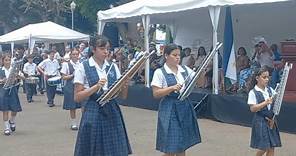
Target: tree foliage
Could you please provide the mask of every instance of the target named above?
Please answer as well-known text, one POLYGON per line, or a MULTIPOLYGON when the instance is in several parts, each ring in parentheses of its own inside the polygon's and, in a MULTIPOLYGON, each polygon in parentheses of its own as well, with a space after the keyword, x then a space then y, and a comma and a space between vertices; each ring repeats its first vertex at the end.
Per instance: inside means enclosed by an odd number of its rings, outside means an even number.
MULTIPOLYGON (((0 27, 4 28, 4 33, 5 33, 30 23, 35 23, 50 20, 63 25, 67 25, 67 22, 71 21, 71 14, 70 4, 73 0, 0 0, 0 27)), ((131 1, 133 0, 74 0, 75 4, 76 2, 75 17, 76 17, 75 22, 79 26, 89 24, 93 27, 97 26, 96 25, 96 16, 98 10, 105 10, 110 8, 110 4, 117 6, 131 1), (90 22, 83 23, 88 20, 90 22)))

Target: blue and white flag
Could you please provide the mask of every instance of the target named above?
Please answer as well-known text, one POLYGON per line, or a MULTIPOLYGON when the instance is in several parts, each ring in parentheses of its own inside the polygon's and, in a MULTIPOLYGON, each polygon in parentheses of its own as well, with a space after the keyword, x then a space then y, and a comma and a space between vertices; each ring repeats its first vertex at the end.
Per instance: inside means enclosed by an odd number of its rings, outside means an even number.
POLYGON ((223 67, 225 75, 225 77, 229 78, 233 84, 234 83, 237 81, 236 64, 236 57, 234 47, 233 41, 234 43, 233 36, 233 29, 232 22, 231 9, 230 7, 226 7, 225 23, 224 32, 224 42, 223 63, 223 67))

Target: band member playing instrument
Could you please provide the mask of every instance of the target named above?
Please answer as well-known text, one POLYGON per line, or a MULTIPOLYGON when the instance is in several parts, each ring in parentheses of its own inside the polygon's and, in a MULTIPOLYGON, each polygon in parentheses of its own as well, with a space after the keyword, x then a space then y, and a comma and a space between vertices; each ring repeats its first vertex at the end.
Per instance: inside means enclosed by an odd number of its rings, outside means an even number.
POLYGON ((278 128, 276 122, 272 119, 273 115, 272 107, 273 109, 273 99, 272 97, 275 92, 272 88, 268 86, 269 78, 269 68, 263 65, 259 70, 255 71, 254 75, 252 77, 252 89, 249 93, 248 98, 248 103, 250 107, 251 112, 255 113, 252 124, 251 142, 250 146, 253 148, 258 150, 255 156, 263 156, 266 152, 266 156, 274 156, 274 147, 281 147, 281 141, 278 128))
POLYGON ((184 82, 187 76, 193 72, 189 67, 179 65, 180 61, 180 51, 177 45, 173 44, 170 44, 164 47, 164 54, 166 61, 164 65, 160 68, 155 71, 151 85, 153 90, 153 96, 156 98, 162 98, 162 99, 159 105, 158 114, 157 136, 156 145, 156 149, 160 151, 165 153, 164 156, 185 156, 185 151, 192 146, 201 142, 198 124, 196 119, 196 115, 192 105, 188 99, 181 101, 177 99, 179 90, 184 89, 184 82))
MULTIPOLYGON (((75 156, 126 156, 131 153, 131 150, 124 123, 120 108, 114 99, 111 100, 103 106, 100 106, 96 101, 104 91, 108 89, 121 75, 116 64, 110 65, 106 59, 109 53, 110 42, 104 36, 100 36, 96 39, 93 51, 92 50, 93 56, 79 65, 81 66, 75 72, 74 82, 75 86, 74 97, 76 102, 80 102, 83 100, 87 99, 82 116, 75 148, 75 156), (110 67, 112 68, 108 73, 110 67)), ((127 83, 122 88, 121 95, 127 95, 127 83)))
POLYGON ((46 92, 48 100, 47 103, 49 106, 50 107, 56 106, 54 104, 54 99, 56 92, 57 85, 49 85, 48 83, 48 79, 59 75, 59 70, 60 66, 58 60, 54 59, 55 51, 51 50, 49 53, 49 58, 42 61, 37 67, 41 74, 45 75, 44 76, 45 81, 46 85, 46 92))
POLYGON ((64 98, 63 109, 68 110, 70 110, 71 124, 71 129, 74 130, 78 130, 78 128, 76 120, 76 109, 80 108, 81 107, 80 104, 74 101, 74 85, 73 81, 74 77, 74 71, 78 68, 79 64, 80 64, 78 60, 79 55, 79 51, 76 49, 75 49, 70 52, 69 56, 71 60, 68 62, 64 62, 62 65, 61 73, 62 75, 62 79, 66 81, 65 83, 64 90, 64 98))
MULTIPOLYGON (((6 135, 10 135, 12 131, 16 131, 15 117, 16 119, 17 112, 21 112, 22 110, 19 99, 17 86, 12 86, 11 88, 5 89, 3 87, 8 78, 9 74, 10 74, 11 62, 11 55, 7 53, 3 55, 2 59, 3 63, 3 67, 0 68, 0 109, 3 113, 4 126, 4 134, 6 135), (9 117, 9 112, 11 112, 10 116, 10 120, 9 117)), ((18 79, 21 76, 17 76, 18 79)))
POLYGON ((28 103, 34 102, 33 101, 33 99, 32 99, 34 91, 36 90, 37 84, 37 80, 36 83, 32 82, 29 82, 30 77, 31 78, 35 78, 33 77, 38 78, 34 76, 36 76, 37 69, 37 65, 34 63, 33 62, 33 57, 32 55, 28 55, 27 58, 28 62, 24 64, 24 68, 23 69, 24 75, 26 78, 25 83, 26 91, 26 95, 28 103))

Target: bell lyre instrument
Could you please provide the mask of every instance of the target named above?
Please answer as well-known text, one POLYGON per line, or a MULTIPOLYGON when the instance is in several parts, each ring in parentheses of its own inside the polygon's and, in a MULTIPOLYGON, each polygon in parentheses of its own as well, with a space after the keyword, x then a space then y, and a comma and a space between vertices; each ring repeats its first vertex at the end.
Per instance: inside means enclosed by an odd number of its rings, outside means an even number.
POLYGON ((216 54, 218 50, 222 45, 223 44, 218 42, 211 52, 205 57, 202 63, 202 64, 186 77, 185 82, 184 80, 185 87, 180 93, 178 97, 178 99, 182 101, 189 96, 196 85, 196 82, 202 72, 208 65, 211 59, 213 58, 214 54, 216 54), (194 74, 191 78, 192 73, 194 73, 194 74))
POLYGON ((274 98, 273 113, 274 113, 273 118, 274 120, 275 118, 275 116, 279 115, 284 94, 290 70, 291 69, 292 69, 293 64, 289 64, 286 62, 284 67, 282 76, 280 82, 277 86, 275 90, 276 93, 273 98, 274 98))
POLYGON ((17 80, 17 76, 19 73, 19 72, 21 69, 23 62, 22 58, 21 60, 17 60, 12 63, 9 73, 7 80, 4 85, 3 88, 5 89, 9 89, 17 85, 18 85, 17 80))
POLYGON ((146 52, 142 52, 142 53, 136 61, 122 74, 120 78, 111 85, 108 90, 103 93, 96 101, 100 106, 103 106, 116 96, 121 89, 126 83, 129 80, 138 72, 145 63, 146 61, 155 51, 150 52, 150 54, 147 50, 146 52))

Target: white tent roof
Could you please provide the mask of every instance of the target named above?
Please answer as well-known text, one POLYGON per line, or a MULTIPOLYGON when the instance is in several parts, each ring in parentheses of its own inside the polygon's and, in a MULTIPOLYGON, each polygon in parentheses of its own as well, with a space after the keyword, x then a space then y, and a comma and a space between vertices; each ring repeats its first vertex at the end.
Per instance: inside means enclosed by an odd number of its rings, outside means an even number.
MULTIPOLYGON (((112 20, 117 20, 124 19, 132 17, 144 15, 148 15, 168 13, 179 12, 184 11, 212 6, 238 5, 241 4, 251 4, 268 3, 288 1, 290 0, 136 0, 129 3, 103 11, 98 11, 97 15, 99 20, 107 21, 112 20)), ((170 18, 170 15, 166 14, 165 18, 170 18)))
POLYGON ((29 38, 33 39, 38 42, 39 41, 46 42, 44 41, 55 42, 74 41, 85 40, 89 40, 89 35, 84 34, 62 26, 52 22, 48 21, 48 22, 39 23, 35 24, 30 24, 21 28, 1 36, 0 37, 0 43, 8 43, 12 42, 17 43, 21 43, 28 42, 29 38))

